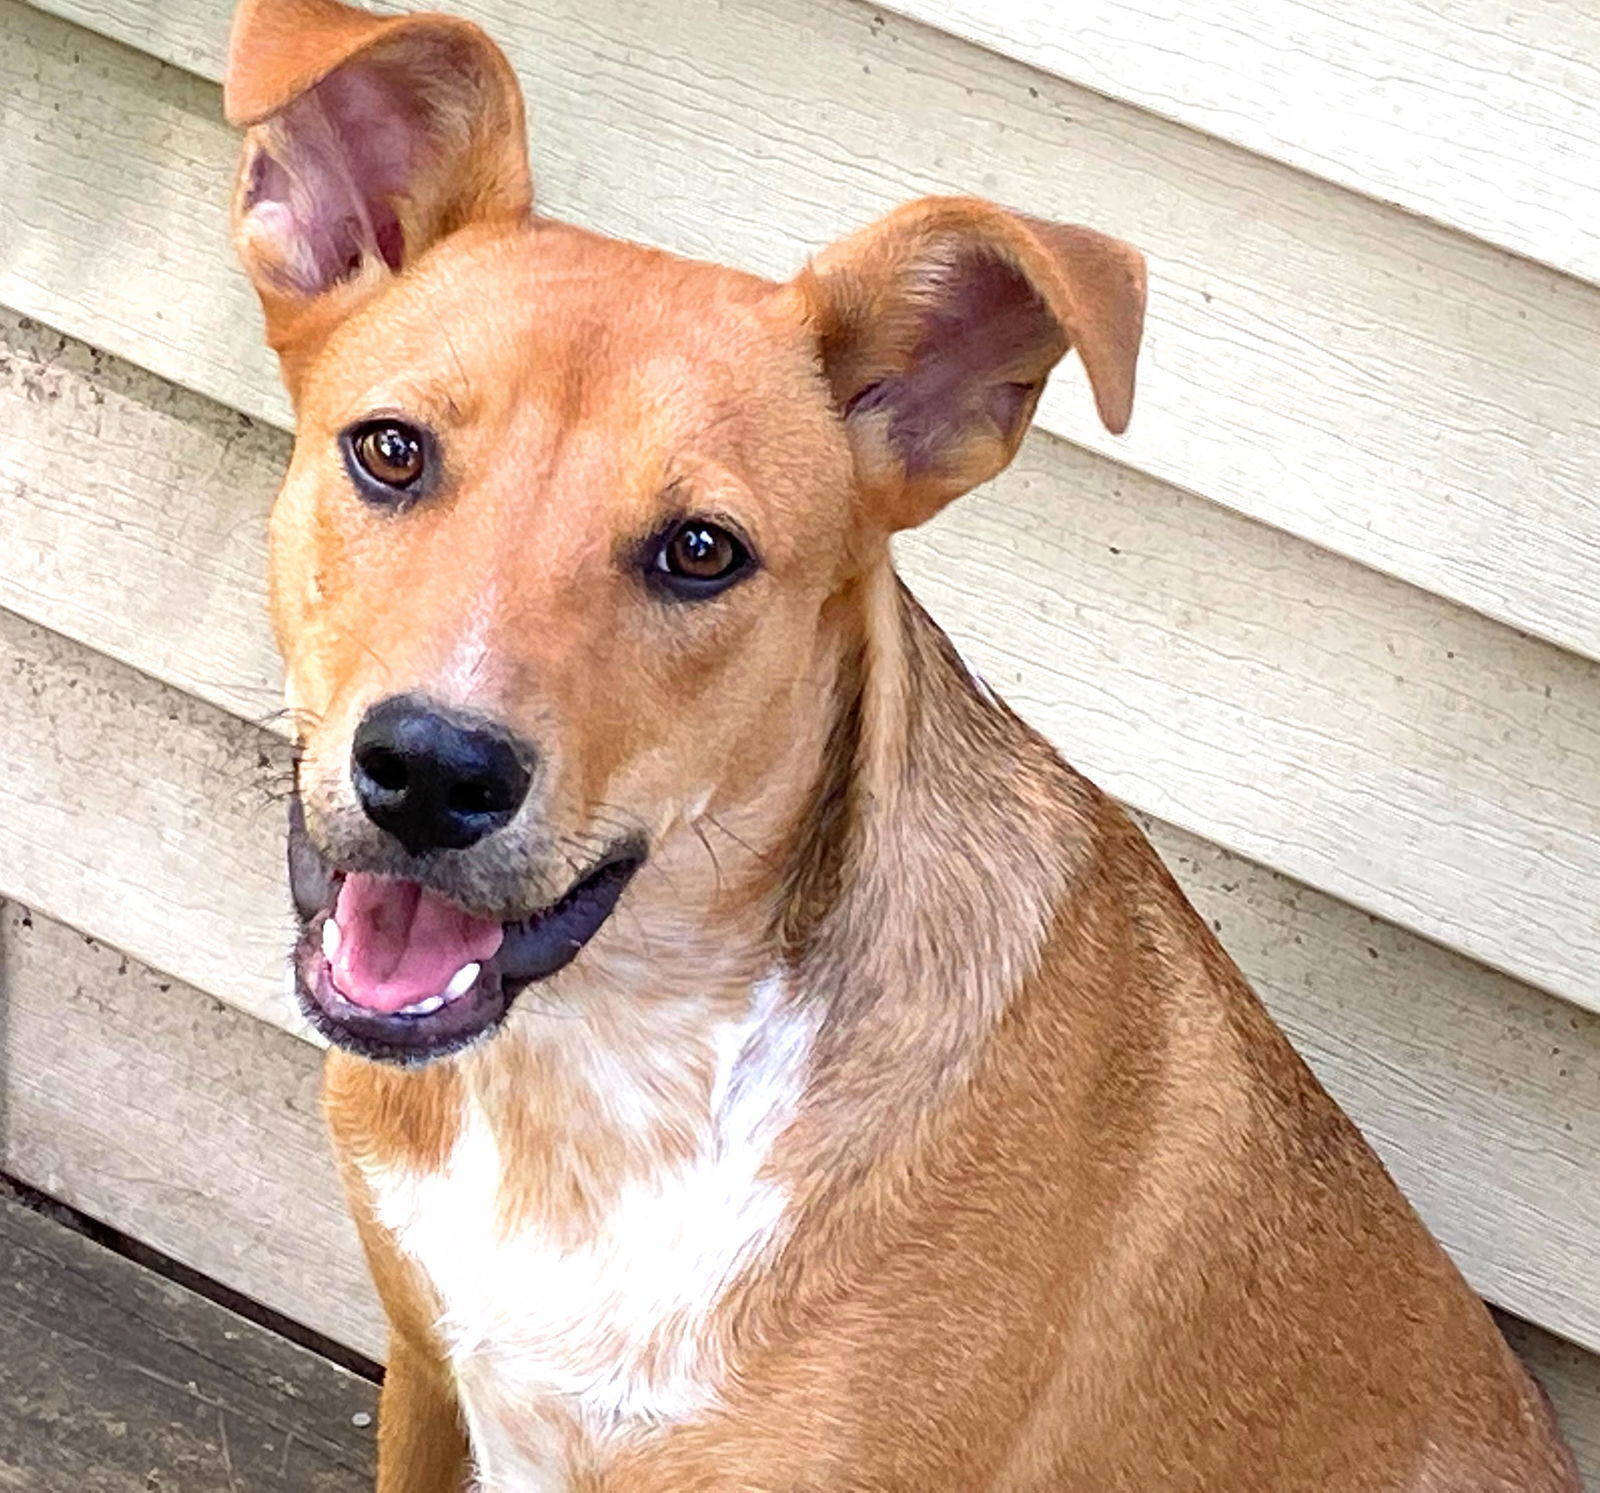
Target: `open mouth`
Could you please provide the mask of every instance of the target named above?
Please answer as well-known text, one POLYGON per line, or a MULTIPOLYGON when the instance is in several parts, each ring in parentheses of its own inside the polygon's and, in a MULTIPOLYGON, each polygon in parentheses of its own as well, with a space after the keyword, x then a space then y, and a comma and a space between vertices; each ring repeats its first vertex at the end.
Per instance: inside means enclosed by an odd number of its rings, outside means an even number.
POLYGON ((520 990, 568 965, 606 921, 645 854, 635 842, 618 844, 553 903, 523 918, 502 922, 466 911, 418 882, 333 867, 310 842, 298 797, 291 799, 288 850, 291 891, 303 930, 293 955, 298 1000, 309 1021, 331 1042, 371 1059, 414 1066, 459 1051, 500 1026, 520 990))

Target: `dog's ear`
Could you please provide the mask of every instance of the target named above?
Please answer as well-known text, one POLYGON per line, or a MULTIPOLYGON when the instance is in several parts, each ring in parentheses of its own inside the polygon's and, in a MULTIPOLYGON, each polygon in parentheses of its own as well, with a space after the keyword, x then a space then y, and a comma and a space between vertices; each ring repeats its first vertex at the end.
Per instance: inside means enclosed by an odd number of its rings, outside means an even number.
POLYGON ((854 450, 858 481, 869 505, 892 530, 920 523, 950 500, 1000 472, 1017 451, 1050 370, 1071 347, 1078 350, 1106 428, 1121 434, 1129 420, 1145 302, 1144 258, 1131 246, 1086 228, 1046 223, 976 199, 931 198, 910 204, 819 255, 795 282, 817 331, 823 365, 854 450))
POLYGON ((235 243, 266 311, 269 341, 279 352, 293 388, 292 370, 367 288, 408 264, 439 239, 473 222, 524 218, 532 207, 522 96, 512 69, 500 50, 471 22, 440 15, 377 16, 331 0, 242 0, 234 20, 224 97, 227 119, 247 131, 234 203, 235 243))

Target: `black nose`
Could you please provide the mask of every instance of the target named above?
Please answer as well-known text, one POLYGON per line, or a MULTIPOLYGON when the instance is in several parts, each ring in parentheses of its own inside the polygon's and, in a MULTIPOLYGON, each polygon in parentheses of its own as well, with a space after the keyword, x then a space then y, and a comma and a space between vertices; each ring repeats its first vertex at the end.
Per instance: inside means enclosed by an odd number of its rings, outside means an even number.
POLYGON ((397 696, 380 702, 370 710, 353 736, 352 775, 356 792, 369 818, 413 853, 469 847, 513 819, 529 788, 531 752, 520 751, 513 738, 490 722, 449 712, 415 697, 397 696))

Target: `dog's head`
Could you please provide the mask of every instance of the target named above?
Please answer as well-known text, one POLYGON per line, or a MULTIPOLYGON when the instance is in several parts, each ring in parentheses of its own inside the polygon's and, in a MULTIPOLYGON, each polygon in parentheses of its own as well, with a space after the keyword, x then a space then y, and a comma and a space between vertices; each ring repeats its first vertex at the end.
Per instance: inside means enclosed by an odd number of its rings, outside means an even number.
POLYGON ((236 239, 298 414, 294 458, 272 520, 272 607, 303 751, 290 862, 305 935, 297 960, 305 1008, 331 1038, 379 1057, 410 1061, 456 1049, 498 1024, 519 986, 552 973, 584 949, 647 860, 662 864, 710 819, 743 843, 781 827, 802 805, 828 723, 822 704, 857 623, 842 598, 887 557, 887 537, 1001 470, 1017 449, 1051 367, 1076 347, 1108 427, 1127 423, 1144 301, 1139 254, 1091 230, 1045 224, 973 199, 930 199, 910 205, 824 253, 784 285, 595 235, 533 216, 520 91, 506 59, 474 25, 435 14, 379 18, 327 0, 246 0, 237 17, 226 91, 229 118, 247 131, 235 206, 236 239))

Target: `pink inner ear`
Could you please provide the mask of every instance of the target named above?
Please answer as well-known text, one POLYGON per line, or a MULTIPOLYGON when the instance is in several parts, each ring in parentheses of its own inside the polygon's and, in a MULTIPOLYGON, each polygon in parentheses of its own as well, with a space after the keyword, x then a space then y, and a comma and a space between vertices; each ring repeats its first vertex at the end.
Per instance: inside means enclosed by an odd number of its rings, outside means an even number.
POLYGON ((916 343, 902 370, 857 393, 848 412, 884 409, 888 414, 887 435, 909 478, 936 472, 947 466, 952 447, 974 433, 973 425, 987 422, 1010 440, 1040 380, 1066 341, 1057 320, 1023 273, 994 253, 966 253, 952 262, 925 269, 923 282, 912 287, 913 302, 920 310, 916 343))
POLYGON ((295 100, 262 130, 258 152, 253 160, 244 205, 250 223, 275 247, 273 273, 294 291, 312 296, 359 272, 365 261, 376 260, 398 270, 405 253, 404 234, 395 203, 408 194, 432 147, 430 112, 420 89, 407 89, 403 76, 386 73, 375 65, 349 64, 295 100))

